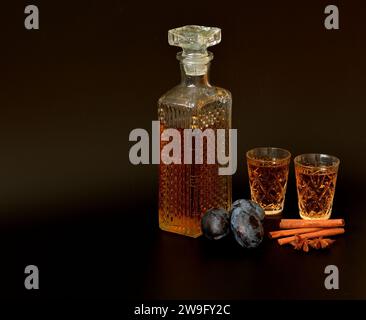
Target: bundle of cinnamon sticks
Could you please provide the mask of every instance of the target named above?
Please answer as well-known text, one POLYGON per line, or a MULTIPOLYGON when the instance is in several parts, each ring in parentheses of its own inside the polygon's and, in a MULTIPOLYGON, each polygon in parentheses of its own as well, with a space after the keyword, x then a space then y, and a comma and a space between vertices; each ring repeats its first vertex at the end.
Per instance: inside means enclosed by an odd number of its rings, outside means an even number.
POLYGON ((290 243, 301 240, 327 237, 342 234, 346 231, 344 228, 345 224, 344 219, 315 220, 290 219, 281 219, 279 226, 281 230, 269 232, 269 237, 272 239, 277 239, 278 243, 282 245, 290 243))

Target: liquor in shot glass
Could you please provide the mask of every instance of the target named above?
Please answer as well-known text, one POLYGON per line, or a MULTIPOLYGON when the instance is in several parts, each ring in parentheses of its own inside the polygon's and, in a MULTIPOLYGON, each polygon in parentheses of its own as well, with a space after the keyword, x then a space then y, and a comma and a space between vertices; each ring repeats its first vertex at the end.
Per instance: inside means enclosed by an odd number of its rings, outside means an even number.
POLYGON ((324 154, 304 154, 298 156, 294 159, 299 210, 301 218, 310 220, 311 219, 329 219, 331 215, 333 202, 335 191, 338 169, 340 161, 336 157, 324 154))
POLYGON ((280 214, 283 210, 288 177, 289 165, 291 155, 289 151, 280 148, 264 147, 253 149, 247 152, 247 157, 248 171, 251 194, 251 199, 259 204, 265 211, 265 215, 273 215, 280 214))

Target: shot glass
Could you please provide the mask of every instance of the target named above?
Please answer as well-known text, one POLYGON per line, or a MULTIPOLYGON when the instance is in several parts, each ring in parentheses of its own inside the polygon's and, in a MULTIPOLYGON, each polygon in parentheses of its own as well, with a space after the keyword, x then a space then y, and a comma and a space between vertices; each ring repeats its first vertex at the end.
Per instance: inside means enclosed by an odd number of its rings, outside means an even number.
POLYGON ((301 218, 309 220, 316 219, 329 219, 331 215, 336 183, 338 169, 340 161, 337 157, 324 154, 303 154, 294 158, 298 201, 299 211, 301 218))
POLYGON ((276 215, 282 213, 285 197, 291 155, 289 151, 280 148, 266 147, 261 147, 250 150, 246 153, 251 194, 251 199, 259 204, 265 211, 265 215, 276 215))

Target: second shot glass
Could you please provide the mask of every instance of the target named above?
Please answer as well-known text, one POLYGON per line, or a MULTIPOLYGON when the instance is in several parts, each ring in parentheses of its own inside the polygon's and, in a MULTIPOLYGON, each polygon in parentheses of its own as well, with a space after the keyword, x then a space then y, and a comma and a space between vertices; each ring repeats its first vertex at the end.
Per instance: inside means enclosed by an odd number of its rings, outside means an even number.
POLYGON ((337 176, 340 160, 335 156, 324 154, 303 154, 294 158, 295 167, 296 181, 298 197, 299 210, 301 218, 309 220, 316 219, 329 219, 331 215, 334 195, 335 191, 337 176))
POLYGON ((282 213, 283 210, 287 185, 289 166, 291 156, 290 152, 284 149, 271 147, 260 147, 248 151, 246 155, 247 159, 248 171, 251 194, 251 199, 259 204, 265 211, 265 215, 276 215, 282 213))

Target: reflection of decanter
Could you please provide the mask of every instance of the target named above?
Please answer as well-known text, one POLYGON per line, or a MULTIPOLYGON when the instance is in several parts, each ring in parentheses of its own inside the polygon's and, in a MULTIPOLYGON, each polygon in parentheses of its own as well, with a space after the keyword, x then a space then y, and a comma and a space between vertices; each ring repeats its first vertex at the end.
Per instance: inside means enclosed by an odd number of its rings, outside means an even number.
MULTIPOLYGON (((176 55, 181 65, 181 83, 169 91, 160 98, 158 104, 158 114, 162 130, 169 128, 175 128, 182 132, 183 129, 227 129, 231 129, 231 94, 227 90, 209 85, 208 72, 210 62, 214 56, 206 48, 221 42, 221 30, 217 28, 194 26, 186 26, 169 31, 169 44, 180 47, 184 50, 176 55)), ((217 160, 215 164, 196 164, 191 164, 160 164, 159 171, 159 224, 161 229, 197 238, 201 233, 200 220, 205 211, 213 207, 228 209, 231 203, 231 176, 219 175, 217 160)), ((161 149, 166 142, 161 141, 161 149)))

